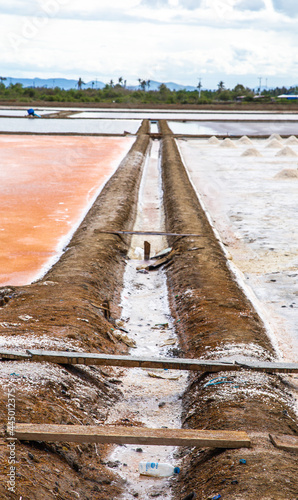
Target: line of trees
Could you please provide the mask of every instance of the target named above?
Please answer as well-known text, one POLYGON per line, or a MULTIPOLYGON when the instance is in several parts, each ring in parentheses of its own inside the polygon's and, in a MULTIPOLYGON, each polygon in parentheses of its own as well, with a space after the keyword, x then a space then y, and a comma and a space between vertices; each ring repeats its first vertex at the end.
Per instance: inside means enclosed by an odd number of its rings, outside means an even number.
POLYGON ((57 102, 92 102, 97 103, 101 102, 132 103, 197 104, 207 104, 219 102, 232 102, 239 101, 250 102, 254 101, 265 102, 270 102, 279 95, 285 93, 289 93, 298 94, 298 87, 287 88, 285 87, 259 91, 257 100, 253 90, 238 83, 233 89, 227 89, 223 81, 219 82, 216 90, 211 90, 203 89, 200 81, 195 90, 190 91, 184 90, 170 90, 166 85, 162 83, 157 90, 150 89, 150 80, 139 78, 139 87, 136 89, 128 89, 126 80, 120 77, 116 83, 112 80, 102 89, 95 88, 95 82, 92 82, 92 88, 84 88, 86 84, 81 78, 79 78, 75 89, 65 90, 58 87, 53 88, 37 87, 24 87, 20 83, 4 85, 5 77, 0 77, 0 101, 14 101, 28 103, 32 101, 57 102))

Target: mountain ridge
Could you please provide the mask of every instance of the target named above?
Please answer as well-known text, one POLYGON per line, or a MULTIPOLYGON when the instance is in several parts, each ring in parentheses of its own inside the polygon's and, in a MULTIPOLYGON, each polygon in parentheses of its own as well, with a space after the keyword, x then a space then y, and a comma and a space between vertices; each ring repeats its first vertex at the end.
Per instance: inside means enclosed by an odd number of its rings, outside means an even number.
MULTIPOLYGON (((46 79, 40 78, 21 78, 7 77, 3 82, 5 86, 9 86, 11 84, 21 84, 25 87, 38 87, 53 88, 57 87, 61 89, 67 90, 74 89, 78 88, 78 80, 62 78, 50 78, 46 79)), ((150 81, 150 85, 146 87, 148 91, 149 90, 157 90, 162 83, 171 90, 184 90, 191 91, 196 90, 196 87, 187 85, 183 85, 172 82, 164 82, 150 81)), ((105 87, 106 83, 96 80, 92 80, 82 85, 82 88, 90 88, 101 89, 105 87)), ((130 90, 139 90, 141 85, 129 85, 126 87, 130 90)))

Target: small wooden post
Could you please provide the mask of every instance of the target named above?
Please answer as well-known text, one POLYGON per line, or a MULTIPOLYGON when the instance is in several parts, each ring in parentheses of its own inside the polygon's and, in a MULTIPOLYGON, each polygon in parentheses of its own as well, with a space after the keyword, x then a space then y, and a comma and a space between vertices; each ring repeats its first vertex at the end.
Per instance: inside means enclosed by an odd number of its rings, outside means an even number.
POLYGON ((150 254, 151 246, 149 242, 145 241, 144 242, 144 260, 148 261, 150 258, 150 254))
POLYGON ((110 310, 110 304, 109 300, 104 300, 102 304, 104 312, 104 317, 108 320, 109 320, 111 315, 110 310))

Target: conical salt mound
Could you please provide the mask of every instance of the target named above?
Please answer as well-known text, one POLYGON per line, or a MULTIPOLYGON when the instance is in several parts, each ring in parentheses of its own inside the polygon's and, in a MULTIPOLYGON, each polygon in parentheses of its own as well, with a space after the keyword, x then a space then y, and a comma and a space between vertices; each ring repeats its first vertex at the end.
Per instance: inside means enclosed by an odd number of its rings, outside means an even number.
POLYGON ((235 144, 230 140, 232 139, 226 138, 220 143, 220 147, 232 148, 236 148, 235 144))
POLYGON ((255 148, 250 148, 246 150, 240 155, 243 156, 249 156, 260 157, 263 155, 255 148))
POLYGON ((281 136, 278 134, 272 134, 268 139, 268 141, 270 141, 274 139, 276 139, 280 141, 282 140, 281 136))
POLYGON ((266 148, 282 148, 283 146, 281 142, 275 138, 273 138, 266 146, 266 148))
POLYGON ((218 144, 220 142, 218 138, 215 136, 213 136, 209 138, 208 141, 209 144, 218 144))
POLYGON ((298 145, 298 139, 293 135, 289 137, 285 140, 285 144, 290 145, 298 145))
POLYGON ((251 145, 253 144, 251 140, 246 136, 242 136, 239 140, 238 142, 241 144, 247 145, 251 145))
POLYGON ((285 156, 290 157, 297 156, 297 155, 293 149, 292 149, 288 146, 284 147, 284 148, 277 152, 275 156, 285 156))
POLYGON ((284 169, 277 174, 276 174, 274 178, 279 179, 298 179, 298 170, 296 169, 284 169))

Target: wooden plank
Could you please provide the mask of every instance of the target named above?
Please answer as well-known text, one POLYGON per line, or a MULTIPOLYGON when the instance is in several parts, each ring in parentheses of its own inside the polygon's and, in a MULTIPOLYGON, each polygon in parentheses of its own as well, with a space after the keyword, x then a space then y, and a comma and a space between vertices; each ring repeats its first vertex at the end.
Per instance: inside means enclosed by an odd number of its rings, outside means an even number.
POLYGON ((298 372, 298 363, 282 362, 252 362, 244 363, 236 361, 234 362, 240 367, 256 371, 263 372, 286 373, 298 372))
POLYGON ((298 452, 298 437, 291 435, 277 435, 269 434, 269 436, 272 442, 277 448, 289 451, 298 452))
POLYGON ((191 446, 221 448, 233 448, 250 447, 251 443, 250 439, 246 432, 240 431, 200 430, 178 429, 154 429, 138 427, 127 427, 121 426, 117 427, 105 426, 58 425, 50 424, 27 424, 17 423, 15 429, 15 437, 21 440, 56 441, 73 442, 86 443, 84 442, 150 445, 173 446, 191 446))
POLYGON ((298 372, 298 363, 275 362, 243 363, 237 361, 211 360, 202 360, 183 358, 139 358, 132 356, 124 356, 93 353, 62 351, 49 351, 28 349, 26 354, 16 351, 0 350, 0 359, 5 360, 25 360, 37 362, 49 362, 65 364, 74 364, 95 365, 108 366, 149 368, 170 369, 197 371, 217 372, 224 371, 238 371, 242 368, 254 371, 273 373, 287 373, 298 372))
POLYGON ((204 236, 200 234, 184 233, 173 233, 169 232, 153 231, 123 231, 105 230, 95 229, 95 233, 107 234, 124 235, 128 234, 129 235, 146 235, 155 236, 153 235, 162 236, 181 236, 185 237, 189 236, 194 237, 202 237, 204 236))
POLYGON ((102 354, 93 353, 53 351, 35 350, 30 349, 26 352, 31 355, 31 360, 40 362, 45 361, 64 364, 77 364, 111 366, 118 366, 132 368, 132 367, 147 368, 172 369, 181 370, 217 372, 221 371, 232 370, 238 371, 241 367, 229 362, 225 363, 220 361, 201 360, 182 358, 139 358, 131 356, 125 356, 102 354))
POLYGON ((29 360, 31 359, 31 355, 25 353, 21 353, 17 351, 3 350, 1 350, 0 353, 0 359, 9 360, 29 360))

